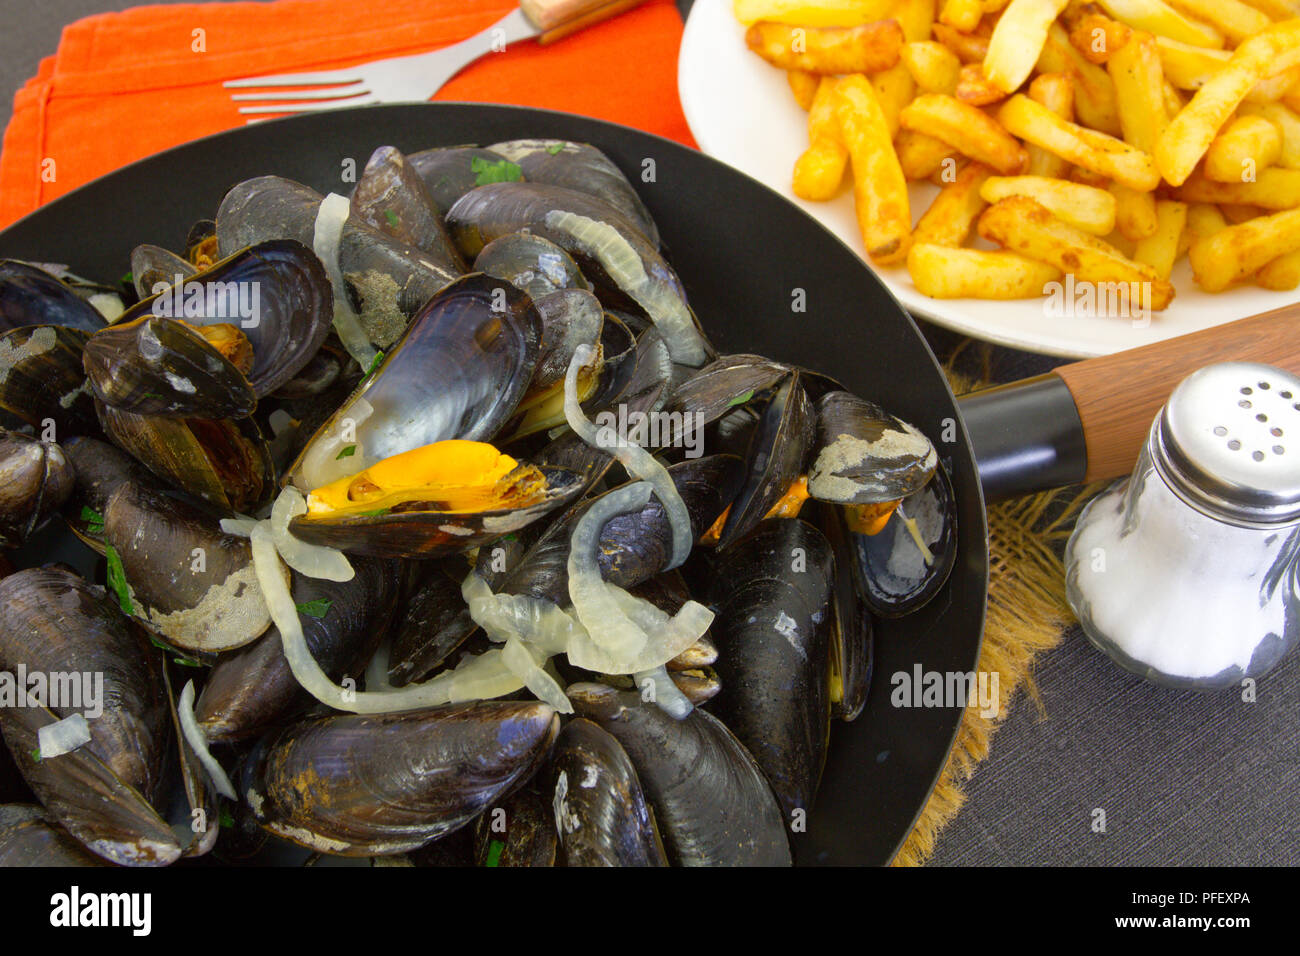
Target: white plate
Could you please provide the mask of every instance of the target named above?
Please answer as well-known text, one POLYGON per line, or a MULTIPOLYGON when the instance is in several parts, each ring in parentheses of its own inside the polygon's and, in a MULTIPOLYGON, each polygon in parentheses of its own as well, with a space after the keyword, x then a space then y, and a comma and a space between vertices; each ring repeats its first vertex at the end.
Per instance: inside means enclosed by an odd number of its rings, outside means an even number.
MULTIPOLYGON (((783 194, 861 254, 862 246, 847 182, 838 198, 826 203, 812 203, 794 197, 790 187, 792 166, 807 145, 806 114, 794 101, 784 74, 745 48, 744 29, 731 14, 731 0, 694 0, 680 50, 678 81, 680 96, 689 127, 702 149, 783 194)), ((1300 301, 1300 293, 1277 293, 1246 285, 1219 295, 1205 294, 1194 283, 1185 257, 1172 274, 1178 297, 1166 311, 1153 314, 1149 322, 1116 317, 1052 314, 1047 299, 1008 301, 930 299, 916 290, 905 268, 875 269, 907 310, 962 333, 1021 349, 1075 358, 1103 355, 1218 325, 1300 301)), ((930 183, 911 186, 912 212, 919 219, 937 190, 930 183)), ((779 244, 779 237, 765 236, 753 240, 779 244)))

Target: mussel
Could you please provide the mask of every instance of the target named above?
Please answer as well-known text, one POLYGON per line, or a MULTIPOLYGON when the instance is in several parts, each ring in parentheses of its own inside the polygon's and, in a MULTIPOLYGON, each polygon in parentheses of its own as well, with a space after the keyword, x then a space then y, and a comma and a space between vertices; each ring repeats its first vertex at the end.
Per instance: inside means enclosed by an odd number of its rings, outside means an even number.
POLYGON ((434 259, 436 264, 456 274, 466 271, 464 263, 446 231, 441 213, 427 187, 406 157, 393 146, 381 146, 372 153, 351 197, 351 213, 379 231, 406 245, 420 249, 434 259))
POLYGON ((478 819, 474 828, 474 848, 476 865, 491 867, 548 867, 556 865, 558 840, 556 827, 549 807, 531 785, 516 791, 487 809, 478 819))
POLYGON ((76 477, 72 463, 57 444, 41 442, 22 434, 0 429, 0 547, 16 547, 60 508, 72 493, 76 477))
POLYGON ((818 442, 816 456, 809 470, 808 487, 810 496, 826 502, 848 504, 870 504, 896 501, 919 490, 930 478, 938 465, 938 456, 930 440, 915 428, 891 415, 876 405, 847 392, 837 391, 825 394, 817 403, 818 442))
POLYGON ((94 333, 105 326, 104 318, 97 310, 56 277, 33 265, 13 260, 0 260, 0 331, 32 326, 53 326, 73 328, 86 333, 94 333))
POLYGON ((49 819, 40 807, 28 804, 2 804, 0 808, 0 867, 58 866, 73 867, 101 867, 109 865, 105 860, 89 853, 65 830, 49 819))

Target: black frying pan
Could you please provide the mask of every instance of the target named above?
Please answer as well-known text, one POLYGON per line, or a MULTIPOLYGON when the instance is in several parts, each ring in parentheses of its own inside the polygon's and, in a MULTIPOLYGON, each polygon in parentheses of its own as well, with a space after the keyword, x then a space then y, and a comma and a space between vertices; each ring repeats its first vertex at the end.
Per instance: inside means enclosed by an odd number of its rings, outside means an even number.
MULTIPOLYGON (((913 671, 966 672, 977 666, 984 620, 988 565, 984 499, 975 455, 956 402, 932 353, 907 314, 854 252, 779 195, 720 162, 673 142, 619 126, 567 114, 512 107, 435 103, 333 111, 251 126, 176 148, 118 171, 53 202, 0 233, 0 256, 66 263, 78 273, 110 282, 128 269, 130 250, 142 241, 178 248, 194 220, 213 216, 228 187, 248 177, 277 173, 326 192, 351 190, 341 176, 348 159, 358 171, 376 146, 388 144, 405 150, 528 137, 555 137, 590 143, 605 151, 631 178, 652 213, 694 308, 720 352, 756 352, 819 369, 920 427, 937 442, 957 492, 959 554, 949 582, 929 605, 903 619, 878 622, 875 678, 864 713, 854 724, 835 723, 823 785, 804 834, 795 837, 796 860, 803 864, 881 864, 891 860, 924 805, 949 752, 962 712, 959 708, 896 708, 890 705, 890 674, 913 671), (806 290, 806 312, 791 311, 796 288, 806 290), (647 160, 653 160, 653 182, 642 180, 647 160)), ((973 433, 1001 494, 1082 477, 1088 464, 1080 413, 1060 377, 979 402, 973 433)), ((1154 409, 1135 411, 1144 431, 1154 409)))

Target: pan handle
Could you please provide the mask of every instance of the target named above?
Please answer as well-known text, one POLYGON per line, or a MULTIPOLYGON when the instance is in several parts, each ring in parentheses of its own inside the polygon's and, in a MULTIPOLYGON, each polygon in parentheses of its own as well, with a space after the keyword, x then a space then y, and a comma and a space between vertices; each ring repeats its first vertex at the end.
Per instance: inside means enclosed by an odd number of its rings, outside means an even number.
POLYGON ((1181 380, 1201 367, 1223 361, 1250 361, 1269 364, 1300 375, 1300 306, 1300 302, 1263 314, 1137 348, 1062 366, 1045 375, 963 396, 959 404, 976 456, 986 499, 993 500, 1078 482, 1121 477, 1131 472, 1155 416, 1181 380))

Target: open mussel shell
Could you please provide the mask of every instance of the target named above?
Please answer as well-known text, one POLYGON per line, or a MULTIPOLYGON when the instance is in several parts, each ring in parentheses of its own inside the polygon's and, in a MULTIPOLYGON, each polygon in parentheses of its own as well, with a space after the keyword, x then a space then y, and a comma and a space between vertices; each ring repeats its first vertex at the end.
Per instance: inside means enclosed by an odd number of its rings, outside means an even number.
POLYGON ((25 424, 32 426, 44 438, 51 423, 55 430, 54 439, 99 432, 93 396, 82 366, 82 351, 89 337, 87 333, 76 328, 47 325, 30 325, 0 333, 0 409, 7 414, 3 423, 12 428, 25 424))
POLYGON ((22 434, 0 429, 0 547, 17 547, 70 497, 75 484, 75 468, 58 444, 41 442, 22 434))
POLYGON ((75 477, 74 489, 64 508, 64 517, 74 534, 98 553, 103 554, 103 515, 108 499, 118 486, 128 480, 147 485, 156 485, 156 481, 150 472, 134 458, 109 443, 92 438, 75 436, 62 445, 65 455, 74 467, 75 477))
POLYGON ((809 471, 808 489, 811 496, 821 501, 844 504, 870 504, 896 501, 913 493, 927 482, 938 464, 938 456, 930 440, 911 425, 896 418, 874 404, 844 391, 826 393, 817 403, 817 441, 815 457, 809 471))
POLYGON ((92 678, 98 706, 87 700, 45 700, 46 706, 0 707, 0 726, 7 746, 30 786, 51 816, 94 854, 123 865, 167 865, 180 857, 182 849, 154 807, 165 791, 170 722, 160 667, 162 654, 150 648, 140 630, 109 601, 102 588, 92 586, 70 571, 54 568, 25 570, 0 580, 0 672, 73 676, 61 685, 80 689, 92 678), (85 711, 91 740, 64 755, 40 757, 39 728, 85 711))
POLYGON ((531 785, 511 794, 487 809, 478 819, 474 827, 474 856, 476 865, 494 867, 550 867, 556 865, 558 840, 556 826, 549 807, 531 785))
POLYGON ((481 274, 470 274, 446 286, 424 306, 395 347, 313 437, 287 476, 304 493, 382 460, 446 439, 486 441, 494 436, 514 410, 533 376, 541 341, 541 320, 529 296, 502 280, 481 274))
MULTIPOLYGON (((293 574, 292 593, 306 643, 318 665, 335 681, 366 663, 393 612, 399 578, 392 562, 357 557, 351 561, 355 574, 348 582, 337 582, 293 574)), ((231 742, 245 740, 302 713, 314 702, 294 677, 284 654, 279 630, 273 626, 251 645, 222 656, 211 670, 195 707, 195 716, 209 741, 231 742)))
POLYGON ((0 260, 0 331, 32 326, 57 326, 77 329, 92 334, 105 326, 104 318, 97 310, 56 277, 33 265, 13 260, 0 260))
POLYGON ((112 548, 124 579, 117 584, 119 601, 138 619, 172 645, 190 652, 217 653, 248 645, 265 631, 272 622, 252 562, 248 539, 222 533, 218 516, 154 489, 127 480, 115 489, 104 506, 102 536, 106 548, 112 548))
POLYGON ((302 721, 261 740, 245 763, 240 790, 267 831, 319 852, 345 856, 388 855, 407 852, 465 825, 540 768, 558 732, 558 716, 541 702, 502 702, 490 701, 384 715, 339 715, 302 721))
POLYGON ((946 468, 940 464, 933 477, 924 487, 905 498, 880 532, 874 535, 852 534, 854 566, 859 591, 873 613, 882 617, 898 617, 916 610, 934 597, 947 580, 955 563, 957 547, 957 524, 954 492, 946 468), (915 534, 908 526, 914 522, 915 534), (918 538, 928 554, 923 553, 918 538))
POLYGON ((464 263, 446 231, 441 214, 426 185, 404 155, 393 146, 380 146, 372 153, 350 199, 352 214, 376 229, 404 244, 418 248, 432 257, 437 264, 455 273, 466 272, 464 263))
POLYGON ((655 704, 645 702, 637 692, 620 691, 596 683, 571 684, 566 691, 579 715, 600 725, 618 741, 631 760, 652 807, 671 862, 685 866, 790 866, 791 854, 781 810, 765 778, 746 749, 720 720, 698 707, 682 720, 675 720, 655 704))
POLYGON ((489 148, 517 164, 525 180, 559 186, 589 194, 604 201, 635 223, 652 243, 659 245, 659 236, 656 224, 635 190, 618 167, 600 150, 590 145, 561 140, 539 139, 520 139, 492 144, 489 148))
POLYGON ((131 280, 139 300, 151 298, 166 289, 197 274, 199 269, 187 260, 166 249, 150 244, 142 244, 133 249, 130 260, 131 266, 131 280))
POLYGON ((675 389, 666 406, 667 411, 691 416, 702 425, 709 425, 732 411, 750 404, 760 405, 792 374, 789 366, 753 354, 733 354, 721 356, 692 375, 675 389))
POLYGON ((104 430, 118 446, 129 453, 167 483, 226 510, 248 513, 267 500, 274 490, 274 470, 269 448, 254 419, 222 420, 135 415, 97 402, 96 409, 104 430))
POLYGON ((831 696, 833 716, 847 722, 855 720, 864 708, 872 676, 874 648, 874 623, 868 604, 856 584, 854 568, 855 555, 843 507, 819 503, 811 515, 831 546, 835 562, 836 576, 830 649, 831 661, 831 696))
POLYGON ((80 843, 54 821, 38 806, 27 804, 2 804, 0 808, 0 867, 103 867, 109 865, 107 861, 86 851, 80 843))
MULTIPOLYGON (((372 345, 385 350, 398 340, 409 319, 440 289, 459 274, 429 261, 427 255, 417 248, 394 240, 358 219, 350 218, 343 228, 338 264, 347 286, 346 293, 372 345)), ((292 239, 312 249, 322 196, 305 185, 270 175, 249 180, 234 186, 223 200, 216 219, 220 253, 225 256, 272 239, 292 239)))
POLYGON ((456 146, 435 148, 408 154, 407 160, 426 185, 440 215, 444 217, 457 200, 480 185, 480 180, 487 181, 485 175, 509 162, 506 158, 490 149, 476 146, 456 146))
POLYGON ((113 325, 90 337, 82 355, 87 376, 99 400, 112 408, 140 415, 221 419, 245 417, 256 408, 257 397, 249 381, 199 333, 174 320, 146 313, 138 318, 113 325))
POLYGON ((803 389, 801 372, 794 372, 783 381, 762 413, 757 427, 753 433, 746 453, 748 473, 745 483, 736 498, 719 537, 718 549, 724 549, 756 527, 802 474, 815 431, 812 405, 803 389))
POLYGON ((830 544, 814 526, 798 519, 769 519, 717 558, 712 570, 713 586, 708 597, 717 614, 711 632, 719 650, 715 667, 726 689, 711 708, 746 746, 770 782, 788 820, 797 808, 806 811, 812 806, 825 760, 830 723, 829 661, 835 567, 830 544))
POLYGON ((552 802, 553 827, 559 834, 561 858, 566 866, 668 866, 667 858, 654 816, 630 758, 617 739, 593 722, 580 718, 569 721, 559 735, 547 774, 547 793, 552 802))
POLYGON ((562 289, 590 290, 590 285, 571 256, 552 241, 525 231, 495 238, 485 246, 474 260, 474 271, 487 273, 510 282, 537 300, 544 296, 562 289))

